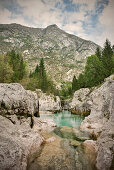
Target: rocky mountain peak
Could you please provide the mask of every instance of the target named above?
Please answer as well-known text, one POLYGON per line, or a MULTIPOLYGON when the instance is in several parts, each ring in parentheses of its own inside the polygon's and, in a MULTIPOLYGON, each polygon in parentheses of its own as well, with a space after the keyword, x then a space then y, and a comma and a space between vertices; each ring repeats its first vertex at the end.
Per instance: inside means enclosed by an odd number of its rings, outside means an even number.
POLYGON ((40 63, 39 62, 41 57, 43 57, 45 62, 47 72, 49 73, 53 80, 57 83, 63 81, 71 81, 75 73, 76 77, 77 76, 83 71, 86 60, 87 57, 95 53, 95 49, 99 46, 93 42, 85 40, 74 35, 69 34, 59 28, 56 24, 50 25, 43 29, 41 28, 33 28, 20 25, 20 24, 13 23, 11 24, 0 24, 0 53, 5 53, 13 49, 22 54, 25 60, 27 60, 29 64, 29 68, 34 71, 36 64, 40 63))

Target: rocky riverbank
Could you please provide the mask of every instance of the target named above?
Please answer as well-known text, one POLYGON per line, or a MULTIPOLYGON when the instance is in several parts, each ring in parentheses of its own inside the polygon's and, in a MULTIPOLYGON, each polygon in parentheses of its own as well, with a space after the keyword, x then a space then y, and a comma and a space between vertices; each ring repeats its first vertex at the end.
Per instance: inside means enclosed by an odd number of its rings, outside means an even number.
MULTIPOLYGON (((27 91, 19 84, 0 84, 0 151, 0 166, 2 170, 8 169, 11 170, 25 170, 26 168, 31 169, 37 169, 37 167, 42 170, 46 170, 50 168, 59 170, 63 169, 68 170, 72 169, 77 169, 84 170, 82 169, 99 170, 112 170, 114 166, 113 162, 114 144, 114 123, 114 76, 111 76, 105 80, 105 81, 100 87, 96 87, 92 92, 88 89, 81 89, 75 93, 72 101, 70 104, 71 108, 82 113, 89 111, 90 115, 85 118, 80 127, 83 132, 77 129, 70 127, 59 127, 54 129, 54 133, 50 135, 50 130, 56 126, 52 119, 39 118, 34 116, 38 116, 39 108, 39 100, 35 92, 27 91), (92 136, 94 140, 90 140, 92 136), (48 130, 49 132, 45 132, 48 130)), ((53 102, 53 108, 60 107, 59 100, 58 99, 58 104, 55 100, 55 107, 53 102)), ((45 106, 43 103, 43 97, 41 97, 42 109, 40 110, 44 110, 45 106)), ((50 108, 49 107, 51 100, 49 98, 49 102, 46 106, 46 108, 50 108)), ((46 98, 46 103, 48 100, 48 95, 46 98)), ((48 111, 45 109, 46 113, 48 111)))
POLYGON ((81 89, 75 92, 73 99, 70 105, 72 109, 73 110, 77 111, 77 109, 81 113, 88 111, 91 112, 89 116, 85 118, 81 125, 81 130, 88 132, 90 132, 95 140, 97 140, 96 144, 97 150, 97 154, 96 165, 98 169, 99 170, 103 169, 104 170, 108 170, 114 167, 113 155, 114 151, 114 138, 113 140, 114 132, 114 123, 113 125, 114 119, 114 77, 113 75, 111 76, 104 80, 106 81, 100 86, 102 87, 95 88, 91 93, 89 89, 81 89))
POLYGON ((45 93, 44 93, 39 89, 37 89, 36 92, 38 94, 39 100, 39 112, 42 113, 47 113, 52 112, 53 113, 61 110, 61 101, 59 97, 58 96, 54 96, 53 94, 48 95, 45 93))
POLYGON ((0 84, 0 137, 0 168, 3 170, 9 169, 10 170, 24 170, 26 169, 29 157, 35 153, 40 151, 39 150, 40 146, 44 143, 45 140, 40 134, 41 131, 49 129, 55 126, 54 122, 50 119, 50 120, 33 117, 35 116, 33 115, 38 116, 39 108, 39 102, 36 93, 29 91, 25 90, 20 84, 16 83, 13 84, 0 84))

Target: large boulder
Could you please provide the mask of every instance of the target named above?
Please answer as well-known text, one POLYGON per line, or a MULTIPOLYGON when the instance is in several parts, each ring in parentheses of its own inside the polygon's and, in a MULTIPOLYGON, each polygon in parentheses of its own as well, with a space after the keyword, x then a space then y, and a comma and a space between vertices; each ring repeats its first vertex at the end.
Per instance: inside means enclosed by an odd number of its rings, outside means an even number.
POLYGON ((38 89, 36 92, 38 93, 39 99, 39 111, 57 111, 61 110, 61 102, 59 97, 57 96, 51 95, 53 94, 47 95, 47 94, 42 92, 42 91, 38 89))
POLYGON ((27 168, 27 163, 35 153, 40 151, 40 147, 43 142, 44 142, 44 138, 39 134, 43 130, 47 130, 55 126, 54 122, 51 119, 39 118, 34 117, 34 114, 38 113, 38 107, 39 107, 37 94, 33 92, 24 89, 21 85, 17 83, 12 83, 14 84, 0 84, 0 169, 4 170, 8 169, 9 170, 26 170, 27 168))
POLYGON ((85 131, 90 131, 88 132, 92 133, 98 137, 102 131, 102 127, 107 123, 105 122, 111 121, 112 117, 112 116, 114 113, 112 110, 114 103, 114 83, 113 76, 111 80, 111 78, 106 79, 106 82, 92 92, 90 94, 88 98, 88 99, 91 103, 90 108, 91 111, 89 116, 85 118, 83 122, 81 124, 81 129, 85 131))
POLYGON ((69 104, 70 106, 70 111, 75 114, 88 115, 90 112, 90 106, 91 102, 89 100, 88 102, 89 93, 90 95, 90 90, 87 88, 83 88, 75 92, 71 103, 69 104))
POLYGON ((38 132, 36 132, 32 129, 30 127, 28 123, 26 121, 23 125, 18 124, 14 124, 9 120, 6 118, 2 116, 0 116, 0 168, 3 170, 7 169, 12 170, 25 170, 27 166, 27 160, 29 155, 35 153, 37 149, 37 151, 44 140, 43 137, 38 134, 38 132))
POLYGON ((0 86, 0 109, 5 115, 5 113, 12 114, 18 114, 18 113, 22 115, 24 114, 28 114, 33 115, 38 113, 38 99, 37 94, 29 90, 25 90, 20 84, 16 83, 7 84, 5 83, 1 83, 0 86))
POLYGON ((95 90, 89 95, 89 99, 91 102, 92 103, 90 108, 91 110, 90 115, 87 117, 85 119, 81 124, 81 130, 85 131, 90 132, 97 141, 96 143, 97 145, 97 154, 96 165, 98 170, 102 170, 100 169, 106 170, 113 169, 114 165, 114 160, 113 156, 114 150, 114 109, 114 77, 113 75, 111 76, 105 80, 105 83, 100 87, 95 90))
POLYGON ((31 119, 30 117, 26 119, 27 118, 23 118, 21 124, 16 115, 11 115, 11 120, 7 119, 7 118, 0 115, 0 168, 3 170, 7 170, 5 169, 12 170, 26 170, 28 162, 29 159, 29 161, 34 158, 34 155, 39 152, 40 152, 40 147, 45 141, 43 137, 38 133, 44 130, 49 130, 55 126, 55 125, 52 120, 48 120, 40 118, 34 118, 34 125, 32 129, 31 129, 30 125, 31 119), (15 124, 12 123, 12 121, 15 121, 15 124))

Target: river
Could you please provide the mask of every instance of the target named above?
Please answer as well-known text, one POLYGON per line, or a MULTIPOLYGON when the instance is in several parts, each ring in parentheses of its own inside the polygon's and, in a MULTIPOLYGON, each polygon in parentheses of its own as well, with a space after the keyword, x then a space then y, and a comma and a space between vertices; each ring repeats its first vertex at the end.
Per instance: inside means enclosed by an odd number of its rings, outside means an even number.
POLYGON ((86 133, 80 131, 79 127, 84 118, 83 116, 76 115, 70 114, 72 113, 66 110, 62 110, 64 111, 54 114, 42 114, 39 116, 46 118, 53 119, 57 126, 53 131, 49 132, 45 131, 46 132, 41 132, 41 134, 44 138, 45 139, 45 143, 41 146, 40 151, 36 152, 36 154, 35 155, 30 157, 31 161, 28 162, 28 166, 27 170, 80 170, 96 170, 95 165, 94 167, 95 161, 94 163, 95 157, 96 155, 92 152, 91 148, 85 150, 83 143, 86 139, 87 140, 92 138, 86 133))
POLYGON ((53 119, 57 126, 57 127, 66 126, 76 128, 78 128, 83 120, 84 120, 84 117, 83 116, 71 114, 72 113, 67 110, 62 110, 62 112, 59 112, 55 114, 41 114, 40 117, 52 118, 53 119))

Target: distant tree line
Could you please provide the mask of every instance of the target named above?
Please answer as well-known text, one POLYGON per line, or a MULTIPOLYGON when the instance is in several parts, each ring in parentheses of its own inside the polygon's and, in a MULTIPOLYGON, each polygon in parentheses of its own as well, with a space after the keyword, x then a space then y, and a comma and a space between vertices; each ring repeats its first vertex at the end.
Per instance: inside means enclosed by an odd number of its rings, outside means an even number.
POLYGON ((30 81, 28 85, 28 89, 40 89, 44 92, 57 94, 57 91, 53 82, 49 77, 49 75, 48 77, 45 69, 44 60, 42 57, 40 60, 40 64, 38 65, 37 63, 35 70, 36 71, 31 72, 29 76, 30 77, 30 81))
POLYGON ((29 74, 28 65, 26 61, 24 61, 22 56, 18 53, 17 53, 13 50, 4 55, 0 55, 0 83, 13 83, 17 82, 20 83, 27 89, 33 90, 40 89, 44 92, 49 93, 54 93, 56 96, 58 93, 58 91, 56 89, 54 84, 52 80, 48 77, 45 69, 44 60, 42 57, 40 60, 40 64, 36 66, 35 70, 29 74))
POLYGON ((72 92, 73 92, 81 88, 86 88, 86 87, 90 88, 91 87, 96 86, 102 83, 104 79, 105 78, 109 76, 114 73, 114 56, 113 47, 111 47, 111 43, 107 40, 106 41, 103 49, 102 52, 98 46, 95 53, 95 54, 88 57, 85 68, 84 72, 79 75, 78 80, 74 75, 72 82, 72 92))
POLYGON ((18 82, 23 79, 26 75, 27 72, 26 67, 27 65, 25 61, 23 61, 23 57, 19 54, 18 54, 13 50, 9 52, 5 55, 0 55, 0 83, 7 83, 14 82, 18 82))

